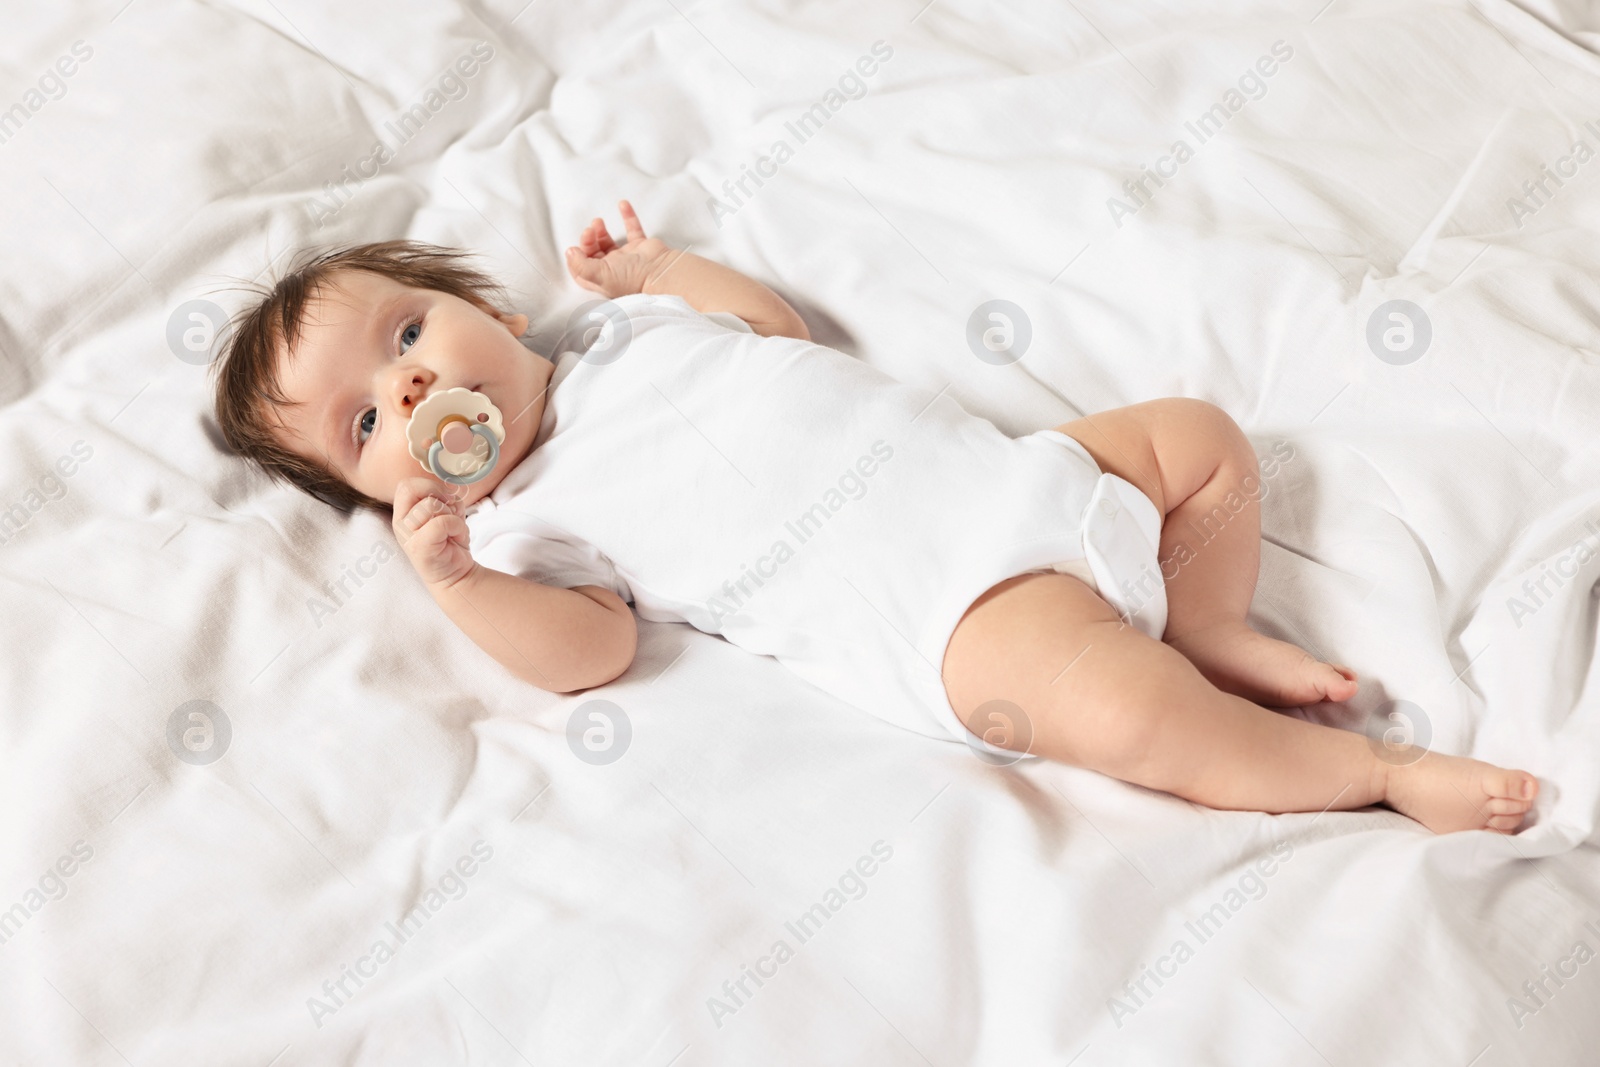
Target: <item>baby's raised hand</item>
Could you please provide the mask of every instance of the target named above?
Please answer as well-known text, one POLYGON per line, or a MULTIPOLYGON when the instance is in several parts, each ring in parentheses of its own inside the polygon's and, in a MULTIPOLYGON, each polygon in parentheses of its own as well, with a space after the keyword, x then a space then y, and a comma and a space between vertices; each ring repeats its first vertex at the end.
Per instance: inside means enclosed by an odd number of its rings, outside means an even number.
POLYGON ((642 292, 647 279, 674 258, 672 249, 664 241, 648 237, 628 200, 620 200, 619 205, 626 230, 626 243, 620 246, 614 243, 602 219, 597 216, 580 236, 580 245, 566 249, 567 268, 578 285, 607 299, 642 292))
POLYGON ((451 492, 451 488, 431 478, 415 476, 398 483, 393 504, 393 528, 398 541, 416 571, 429 586, 451 586, 472 571, 474 563, 469 551, 469 534, 464 515, 464 506, 451 492))

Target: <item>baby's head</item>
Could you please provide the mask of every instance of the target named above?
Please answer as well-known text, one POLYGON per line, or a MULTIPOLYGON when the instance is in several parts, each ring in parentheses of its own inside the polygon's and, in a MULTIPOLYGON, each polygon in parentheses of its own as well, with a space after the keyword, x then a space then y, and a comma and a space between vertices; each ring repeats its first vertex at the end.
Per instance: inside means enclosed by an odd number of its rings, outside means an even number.
POLYGON ((228 446, 269 473, 342 510, 362 508, 389 513, 397 483, 408 477, 430 477, 409 452, 405 430, 415 406, 429 395, 457 386, 484 393, 504 415, 505 438, 495 470, 475 484, 449 487, 454 497, 468 504, 486 495, 530 450, 539 425, 553 365, 519 343, 528 317, 501 313, 504 293, 489 277, 459 262, 467 253, 409 241, 392 241, 307 253, 251 307, 239 313, 217 364, 216 415, 228 446))

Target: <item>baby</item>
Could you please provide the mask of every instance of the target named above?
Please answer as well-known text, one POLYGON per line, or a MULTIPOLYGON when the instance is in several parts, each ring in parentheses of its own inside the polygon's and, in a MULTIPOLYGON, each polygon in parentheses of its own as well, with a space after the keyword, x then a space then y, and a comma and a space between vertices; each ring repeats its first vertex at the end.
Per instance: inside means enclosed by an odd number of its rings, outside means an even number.
POLYGON ((217 415, 229 447, 333 506, 386 511, 407 557, 444 613, 519 679, 561 694, 605 684, 628 670, 637 648, 636 618, 686 622, 781 663, 829 693, 912 731, 967 743, 994 762, 1041 755, 1219 808, 1279 813, 1387 805, 1435 831, 1518 829, 1539 788, 1532 774, 1388 743, 1269 710, 1351 698, 1357 674, 1251 630, 1246 619, 1259 569, 1259 461, 1238 426, 1215 405, 1182 397, 1145 401, 1012 439, 945 396, 910 387, 836 350, 812 343, 802 318, 772 290, 734 271, 649 237, 628 202, 620 202, 627 240, 617 246, 598 217, 564 255, 572 278, 600 298, 591 329, 549 360, 522 345, 528 317, 504 312, 501 291, 452 251, 400 240, 335 250, 304 261, 240 316, 218 364, 217 415), (481 480, 457 486, 425 472, 408 447, 407 425, 420 402, 453 387, 485 395, 505 417, 497 462, 481 480))

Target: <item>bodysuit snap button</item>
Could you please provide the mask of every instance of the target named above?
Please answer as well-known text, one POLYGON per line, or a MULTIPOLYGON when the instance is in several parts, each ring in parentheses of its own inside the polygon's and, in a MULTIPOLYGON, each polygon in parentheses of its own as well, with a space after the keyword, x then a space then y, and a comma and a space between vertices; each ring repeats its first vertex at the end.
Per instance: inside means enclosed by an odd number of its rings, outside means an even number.
POLYGON ((1108 517, 1115 517, 1118 511, 1118 505, 1113 501, 1109 499, 1102 499, 1100 503, 1100 510, 1108 517))

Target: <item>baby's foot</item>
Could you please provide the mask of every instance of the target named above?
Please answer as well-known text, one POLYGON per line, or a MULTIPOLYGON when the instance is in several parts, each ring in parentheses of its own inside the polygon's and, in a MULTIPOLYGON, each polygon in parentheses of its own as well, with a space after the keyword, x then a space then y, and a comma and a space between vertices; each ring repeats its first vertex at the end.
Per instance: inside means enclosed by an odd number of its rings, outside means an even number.
POLYGON ((1298 646, 1261 635, 1242 622, 1220 624, 1164 640, 1184 655, 1219 689, 1264 705, 1275 707, 1295 707, 1327 701, 1345 701, 1355 694, 1358 687, 1356 672, 1344 666, 1322 662, 1298 646))
POLYGON ((1524 771, 1501 768, 1478 760, 1426 751, 1414 764, 1389 767, 1385 803, 1437 833, 1481 828, 1509 834, 1519 826, 1538 792, 1538 779, 1524 771))

